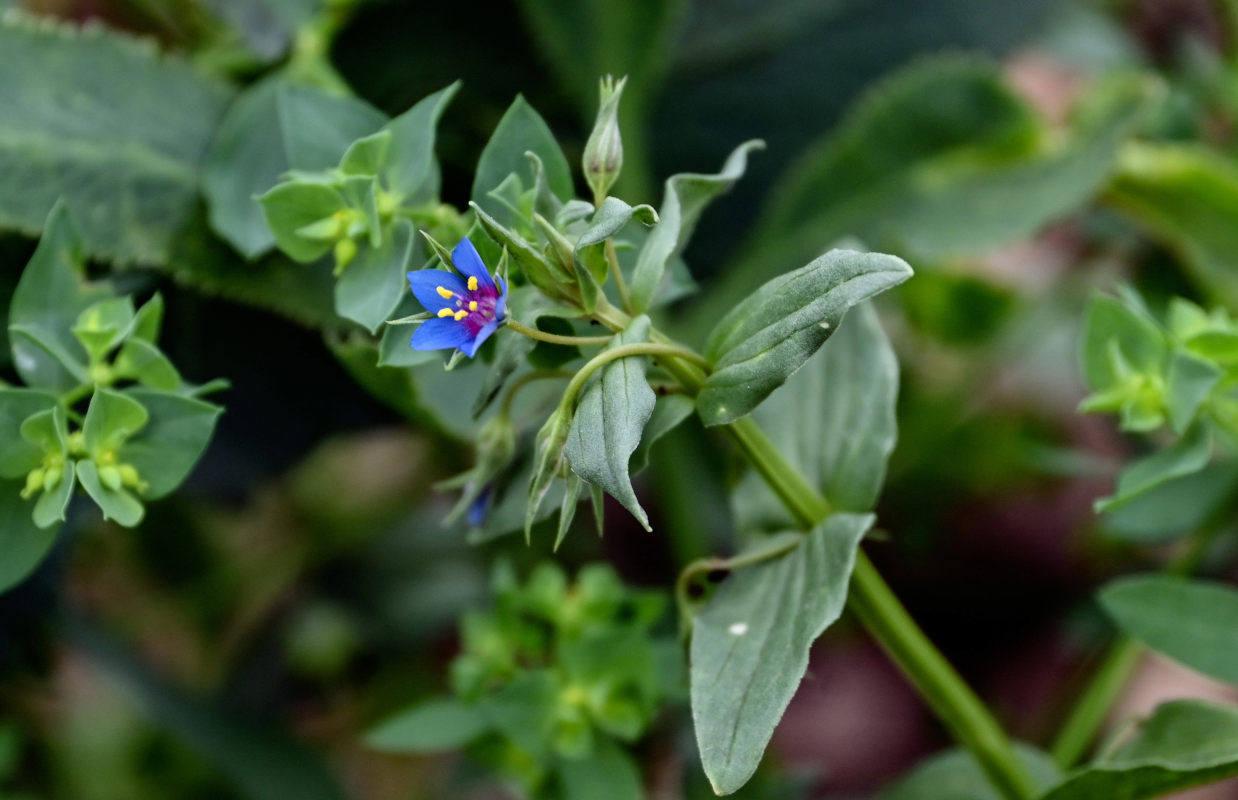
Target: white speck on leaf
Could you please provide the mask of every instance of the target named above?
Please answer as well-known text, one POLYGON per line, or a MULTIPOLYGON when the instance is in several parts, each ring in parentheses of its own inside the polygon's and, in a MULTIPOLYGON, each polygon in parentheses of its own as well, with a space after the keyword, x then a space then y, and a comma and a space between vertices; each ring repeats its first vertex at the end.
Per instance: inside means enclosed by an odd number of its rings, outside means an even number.
POLYGON ((747 623, 741 622, 736 622, 727 629, 729 633, 735 636, 742 636, 747 632, 748 628, 747 623))

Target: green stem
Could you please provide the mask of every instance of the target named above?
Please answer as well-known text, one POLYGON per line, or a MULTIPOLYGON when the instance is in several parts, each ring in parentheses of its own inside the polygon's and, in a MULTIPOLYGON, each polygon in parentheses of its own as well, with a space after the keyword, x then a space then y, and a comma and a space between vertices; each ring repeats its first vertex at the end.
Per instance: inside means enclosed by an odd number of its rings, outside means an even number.
POLYGON ((623 358, 637 356, 652 356, 661 357, 671 360, 684 360, 707 367, 709 363, 705 359, 691 350, 673 345, 657 343, 630 343, 607 349, 596 355, 575 374, 565 389, 561 405, 570 408, 587 380, 595 371, 609 362, 623 358))
POLYGON ((604 345, 610 342, 612 337, 608 336, 602 336, 584 337, 561 335, 545 332, 524 324, 508 316, 505 324, 513 330, 527 337, 540 341, 556 344, 582 346, 595 346, 604 345))
POLYGON ((605 253, 610 265, 622 306, 626 313, 633 314, 633 308, 630 293, 619 262, 613 239, 608 238, 605 243, 605 253))
MULTIPOLYGON (((862 550, 851 579, 849 605, 961 744, 971 752, 1000 793, 1009 800, 1027 800, 1037 794, 1036 786, 1015 753, 1011 742, 993 716, 911 618, 862 550)), ((749 459, 757 471, 803 528, 811 528, 833 511, 827 499, 787 462, 773 443, 749 415, 723 427, 749 459)), ((695 359, 662 359, 663 366, 693 394, 701 388, 706 375, 696 366, 706 360, 697 355, 695 359)), ((603 323, 620 331, 629 320, 626 315, 606 304, 599 307, 595 316, 603 323)), ((658 342, 669 341, 656 330, 650 337, 658 342)), ((684 348, 666 345, 682 352, 684 348)))
MULTIPOLYGON (((1059 731, 1050 748, 1050 753, 1057 764, 1064 769, 1072 768, 1085 754, 1140 661, 1144 648, 1139 641, 1125 634, 1119 634, 1101 659, 1092 678, 1059 731)), ((1183 576, 1192 574, 1206 555, 1209 546, 1218 532, 1222 529, 1225 517, 1223 512, 1203 526, 1179 555, 1166 566, 1165 571, 1170 574, 1183 576)))

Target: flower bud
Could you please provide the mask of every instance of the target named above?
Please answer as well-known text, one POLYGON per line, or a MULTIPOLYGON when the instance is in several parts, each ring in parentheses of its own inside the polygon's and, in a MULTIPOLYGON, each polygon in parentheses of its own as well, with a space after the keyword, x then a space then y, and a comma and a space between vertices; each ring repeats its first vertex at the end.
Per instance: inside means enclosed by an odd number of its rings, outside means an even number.
POLYGON ((45 478, 45 471, 41 468, 36 468, 27 474, 26 484, 20 494, 23 499, 28 499, 43 489, 45 478))
POLYGON ((342 238, 334 245, 334 255, 336 263, 334 273, 336 276, 340 275, 356 256, 358 251, 358 247, 355 240, 351 238, 342 238))
POLYGON ((618 117, 619 102, 626 82, 626 76, 616 83, 610 75, 599 81, 599 108, 594 127, 585 146, 582 162, 583 171, 587 182, 594 194, 595 202, 599 204, 620 174, 623 162, 623 148, 618 117))

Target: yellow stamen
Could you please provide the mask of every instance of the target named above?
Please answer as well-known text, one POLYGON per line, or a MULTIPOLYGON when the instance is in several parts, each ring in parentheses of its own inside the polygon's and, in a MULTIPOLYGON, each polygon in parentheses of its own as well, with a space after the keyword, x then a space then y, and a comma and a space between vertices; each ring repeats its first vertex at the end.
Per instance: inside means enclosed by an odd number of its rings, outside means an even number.
POLYGON ((437 315, 440 318, 444 318, 453 316, 453 311, 449 308, 440 309, 437 315))
POLYGON ((450 299, 454 297, 454 293, 442 286, 438 286, 436 290, 439 295, 445 299, 450 299))
POLYGON ((454 318, 457 322, 463 319, 468 315, 468 312, 464 310, 461 310, 455 313, 454 318))
POLYGON ((478 301, 470 301, 468 305, 469 311, 478 311, 478 301))
POLYGON ((478 288, 478 281, 476 277, 469 277, 467 282, 467 286, 469 291, 476 291, 478 288))

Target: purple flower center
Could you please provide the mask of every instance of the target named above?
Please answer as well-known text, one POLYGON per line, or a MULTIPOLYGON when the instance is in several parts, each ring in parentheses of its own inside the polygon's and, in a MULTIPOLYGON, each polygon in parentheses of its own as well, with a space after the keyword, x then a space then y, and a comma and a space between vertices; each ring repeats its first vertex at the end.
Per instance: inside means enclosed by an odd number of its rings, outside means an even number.
POLYGON ((453 292, 445 287, 440 286, 437 290, 439 294, 447 303, 438 313, 438 317, 451 317, 462 324, 469 335, 475 337, 482 328, 496 320, 499 292, 497 286, 479 283, 475 278, 469 278, 465 292, 453 292))

